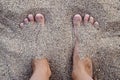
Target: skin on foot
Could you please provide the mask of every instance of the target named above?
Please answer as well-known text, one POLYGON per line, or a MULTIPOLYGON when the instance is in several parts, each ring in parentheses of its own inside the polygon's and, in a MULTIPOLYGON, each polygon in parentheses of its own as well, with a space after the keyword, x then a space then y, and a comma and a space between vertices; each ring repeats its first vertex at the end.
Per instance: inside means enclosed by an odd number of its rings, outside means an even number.
POLYGON ((22 21, 24 22, 20 23, 21 32, 20 30, 21 34, 21 38, 25 40, 23 41, 26 41, 34 45, 36 42, 34 41, 37 41, 37 38, 39 34, 44 33, 42 31, 45 27, 44 28, 45 24, 45 19, 43 15, 39 13, 35 15, 31 14, 30 14, 22 21))
POLYGON ((95 44, 92 45, 91 43, 95 43, 96 39, 96 35, 98 31, 97 30, 95 27, 100 25, 99 24, 96 20, 95 22, 95 19, 93 17, 87 14, 85 15, 83 21, 82 18, 79 14, 76 14, 73 19, 74 30, 75 40, 75 46, 73 56, 73 65, 72 78, 75 80, 93 80, 92 77, 93 77, 92 62, 90 58, 88 57, 85 57, 86 56, 87 56, 87 50, 88 52, 90 51, 86 49, 90 48, 91 51, 93 49, 94 51, 93 47, 95 47, 95 44), (79 46, 79 44, 82 45, 82 47, 79 46), (81 52, 79 52, 81 51, 83 50, 82 54, 81 52), (79 51, 79 49, 82 49, 80 51, 79 51), (83 47, 84 44, 85 47, 83 47), (89 47, 93 46, 92 47, 92 48, 89 47), (82 58, 79 57, 82 56, 82 58), (83 57, 84 55, 84 58, 83 57))
POLYGON ((19 28, 20 27, 18 36, 17 37, 21 40, 22 46, 22 47, 25 51, 24 52, 25 55, 29 55, 27 54, 34 56, 38 55, 36 56, 38 56, 44 53, 44 50, 42 49, 46 49, 43 47, 47 44, 47 40, 46 35, 48 38, 49 31, 48 33, 47 28, 45 24, 45 17, 41 14, 39 13, 35 15, 31 14, 27 14, 29 15, 24 19, 22 23, 20 23, 20 24, 19 28))
POLYGON ((77 44, 79 44, 80 54, 80 55, 84 57, 84 56, 89 55, 93 55, 93 53, 95 53, 98 47, 100 39, 103 37, 101 37, 102 35, 101 30, 97 28, 99 28, 99 23, 96 21, 95 20, 93 17, 87 14, 85 15, 83 19, 82 19, 81 15, 77 14, 73 17, 73 31, 75 38, 76 39, 77 39, 79 43, 77 44))
POLYGON ((32 63, 33 73, 33 74, 30 80, 49 80, 50 75, 51 77, 51 72, 49 64, 47 60, 48 59, 34 59, 32 63))
POLYGON ((76 40, 75 46, 73 54, 73 67, 72 76, 73 80, 93 80, 92 77, 93 76, 92 63, 91 59, 87 57, 83 59, 80 59, 79 53, 78 48, 79 50, 78 45, 78 41, 76 40))
MULTIPOLYGON (((38 58, 38 56, 42 57, 45 55, 41 56, 40 55, 44 53, 44 50, 46 46, 47 40, 46 42, 47 38, 46 38, 48 31, 47 33, 47 28, 45 26, 45 18, 42 14, 38 14, 34 15, 33 14, 29 14, 27 17, 27 18, 24 19, 22 23, 20 23, 20 25, 21 31, 20 29, 21 35, 19 36, 21 36, 24 46, 25 50, 26 50, 25 54, 28 55, 37 56, 38 58)), ((51 77, 51 72, 49 64, 47 60, 48 59, 34 59, 32 63, 33 73, 30 79, 31 80, 49 80, 50 75, 51 77)))
MULTIPOLYGON (((48 33, 47 30, 45 23, 45 17, 41 14, 39 13, 35 15, 31 14, 30 14, 22 21, 24 22, 20 23, 20 28, 22 29, 18 29, 21 31, 19 31, 20 33, 18 37, 19 38, 20 38, 22 45, 21 47, 23 48, 25 57, 26 60, 30 60, 32 55, 33 58, 33 56, 36 57, 34 56, 38 57, 39 56, 42 58, 43 57, 46 55, 44 51, 46 50, 45 47, 47 43, 46 39, 47 41, 47 38, 46 37, 48 33), (28 56, 29 54, 30 58, 26 57, 27 54, 28 56), (42 53, 43 55, 44 56, 40 56, 42 53)), ((34 59, 33 62, 33 66, 32 64, 33 70, 33 74, 30 80, 48 80, 51 74, 50 68, 47 60, 45 59, 34 59)))
POLYGON ((42 25, 40 26, 44 26, 45 22, 44 16, 43 15, 39 13, 40 14, 36 14, 35 17, 33 14, 29 14, 27 17, 27 18, 24 19, 22 23, 20 23, 20 28, 25 28, 23 27, 29 23, 38 23, 42 25))

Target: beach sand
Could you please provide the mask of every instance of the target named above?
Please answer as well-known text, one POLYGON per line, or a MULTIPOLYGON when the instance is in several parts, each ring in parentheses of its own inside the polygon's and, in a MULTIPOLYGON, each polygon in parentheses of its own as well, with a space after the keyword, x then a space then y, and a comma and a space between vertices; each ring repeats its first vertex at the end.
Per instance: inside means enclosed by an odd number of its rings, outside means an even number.
MULTIPOLYGON (((100 27, 99 27, 101 31, 97 37, 101 37, 96 39, 95 41, 96 36, 92 37, 93 36, 89 36, 89 34, 85 35, 87 32, 84 30, 82 31, 86 38, 79 37, 83 39, 83 44, 82 41, 80 45, 81 47, 81 52, 80 54, 83 58, 85 53, 86 54, 88 55, 92 58, 93 62, 94 70, 94 77, 98 80, 120 80, 120 0, 0 0, 0 80, 29 80, 29 79, 32 74, 31 61, 35 58, 47 58, 50 63, 50 65, 52 72, 51 80, 71 80, 72 64, 72 54, 75 42, 74 39, 73 27, 72 22, 72 17, 76 14, 80 14, 83 16, 87 13, 94 17, 100 24, 100 27), (22 22, 25 17, 29 14, 33 14, 35 15, 37 13, 41 13, 45 16, 46 22, 46 30, 42 31, 41 35, 37 37, 37 43, 36 45, 34 33, 33 35, 31 31, 27 31, 31 33, 30 34, 25 32, 24 30, 22 34, 20 29, 19 27, 19 23, 22 22)), ((91 29, 87 30, 94 33, 91 29)))

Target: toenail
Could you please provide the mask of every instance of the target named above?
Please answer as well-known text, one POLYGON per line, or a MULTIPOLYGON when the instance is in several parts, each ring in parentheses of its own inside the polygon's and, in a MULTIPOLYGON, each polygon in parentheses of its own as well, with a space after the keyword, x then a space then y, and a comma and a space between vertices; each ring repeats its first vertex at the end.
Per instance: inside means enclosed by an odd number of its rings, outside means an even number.
POLYGON ((95 18, 91 17, 90 16, 90 20, 93 20, 95 18))
POLYGON ((28 17, 30 20, 34 19, 33 15, 31 14, 29 14, 28 17))
POLYGON ((20 28, 23 28, 24 27, 24 23, 21 23, 20 26, 20 28))
POLYGON ((94 22, 94 18, 92 17, 91 16, 89 22, 93 24, 94 22))
POLYGON ((85 22, 88 21, 90 16, 88 15, 90 14, 85 14, 84 20, 85 22))
POLYGON ((37 16, 41 16, 41 14, 39 13, 37 14, 35 15, 37 16))
POLYGON ((28 17, 33 17, 33 15, 31 14, 29 14, 28 17))
POLYGON ((97 22, 95 22, 95 25, 99 25, 99 23, 97 22))
POLYGON ((28 19, 26 17, 24 20, 25 23, 28 23, 28 19))
POLYGON ((74 17, 74 20, 80 20, 81 22, 81 16, 78 14, 77 13, 74 17))
POLYGON ((84 15, 87 17, 89 17, 89 14, 84 15))
POLYGON ((36 17, 38 17, 42 19, 43 17, 43 15, 41 14, 36 14, 36 17))
POLYGON ((82 17, 78 14, 76 14, 75 17, 82 17))

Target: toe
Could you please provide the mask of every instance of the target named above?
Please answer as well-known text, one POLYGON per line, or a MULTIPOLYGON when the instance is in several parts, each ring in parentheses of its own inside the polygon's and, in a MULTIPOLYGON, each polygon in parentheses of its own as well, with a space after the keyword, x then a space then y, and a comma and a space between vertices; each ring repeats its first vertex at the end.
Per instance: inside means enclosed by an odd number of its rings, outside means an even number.
POLYGON ((36 22, 41 23, 39 24, 44 25, 45 21, 45 19, 43 15, 41 14, 36 14, 35 18, 36 22))
POLYGON ((79 26, 82 20, 82 19, 81 15, 77 14, 76 14, 73 19, 73 22, 74 26, 79 26))
POLYGON ((99 23, 97 21, 94 23, 94 27, 98 30, 99 30, 99 23))
POLYGON ((91 16, 89 21, 92 25, 94 22, 94 18, 92 17, 91 16))
POLYGON ((94 24, 94 25, 98 25, 99 27, 99 23, 96 21, 94 24))
POLYGON ((24 21, 25 24, 28 24, 29 21, 28 18, 25 18, 24 21))
POLYGON ((84 23, 88 22, 88 21, 90 17, 87 13, 84 18, 84 23))
POLYGON ((24 27, 24 23, 20 23, 20 28, 23 28, 24 27))
POLYGON ((30 15, 29 13, 28 18, 30 22, 34 22, 34 17, 31 13, 30 15))

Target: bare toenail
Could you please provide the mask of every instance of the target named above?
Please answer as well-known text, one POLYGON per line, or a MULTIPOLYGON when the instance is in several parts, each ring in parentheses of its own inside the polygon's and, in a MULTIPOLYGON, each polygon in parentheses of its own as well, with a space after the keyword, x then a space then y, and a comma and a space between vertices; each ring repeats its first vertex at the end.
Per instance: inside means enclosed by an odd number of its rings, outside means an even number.
POLYGON ((41 14, 36 14, 36 17, 43 18, 43 15, 41 14))
POLYGON ((91 17, 90 16, 90 20, 93 20, 95 18, 91 17))
POLYGON ((33 15, 31 14, 29 14, 28 17, 33 17, 33 15))
POLYGON ((78 14, 77 13, 74 17, 75 20, 80 20, 81 22, 81 16, 78 14))
POLYGON ((89 14, 84 15, 87 17, 89 17, 89 14))
POLYGON ((34 20, 34 18, 32 14, 29 14, 28 17, 30 20, 34 20))
POLYGON ((24 27, 24 23, 20 23, 20 28, 23 28, 24 27))
POLYGON ((85 14, 85 17, 84 18, 85 22, 88 21, 90 16, 88 15, 90 14, 85 14))
POLYGON ((91 16, 89 22, 93 24, 94 22, 94 18, 92 17, 91 16))
POLYGON ((97 21, 93 24, 98 25, 99 25, 99 23, 97 21))
POLYGON ((29 22, 27 17, 26 19, 25 17, 24 22, 24 23, 28 23, 29 22))
POLYGON ((80 15, 78 14, 76 14, 75 17, 80 17, 80 15))
POLYGON ((29 19, 25 18, 24 21, 27 21, 29 19))

